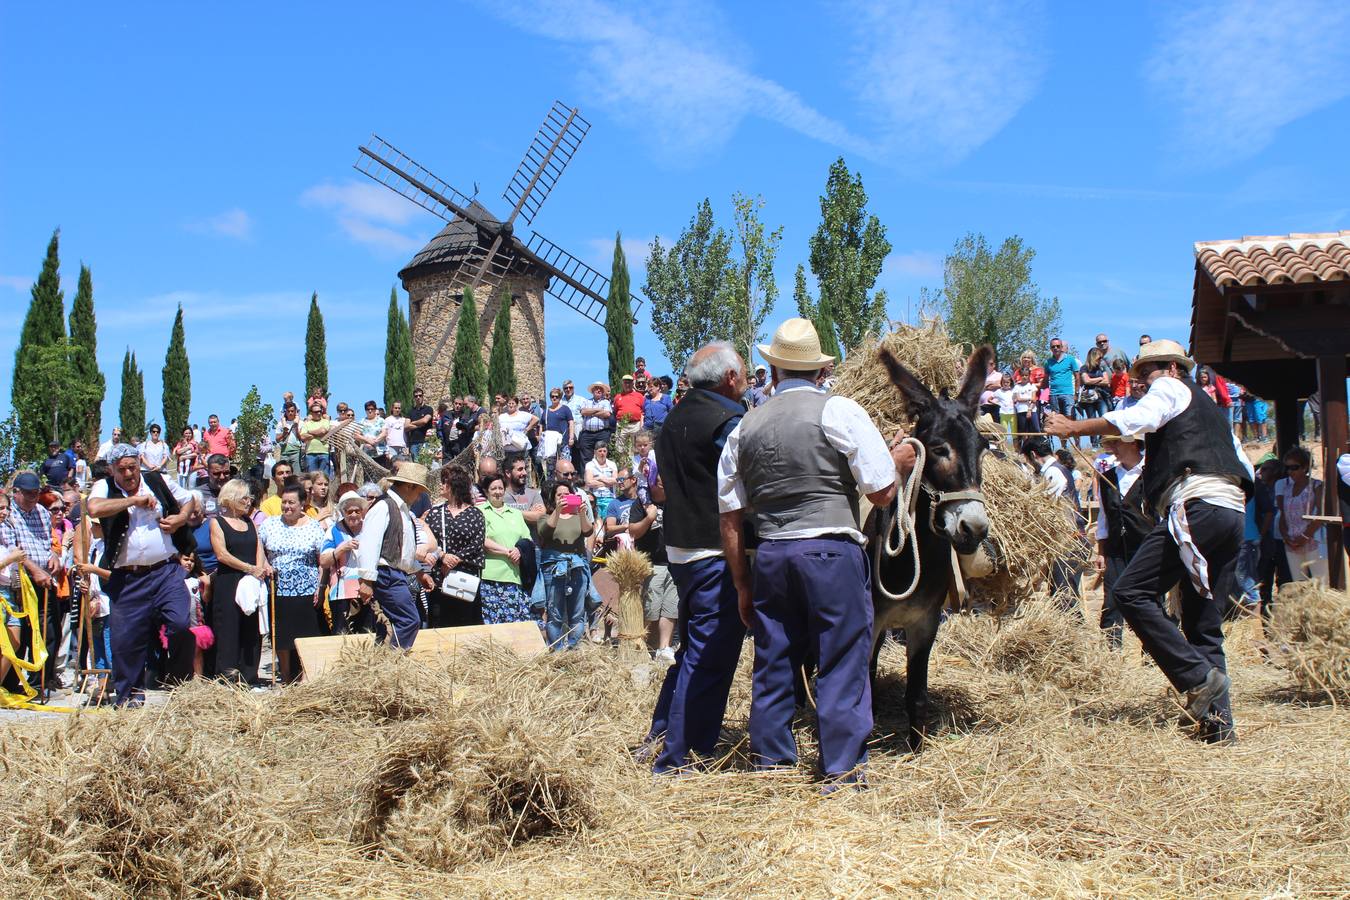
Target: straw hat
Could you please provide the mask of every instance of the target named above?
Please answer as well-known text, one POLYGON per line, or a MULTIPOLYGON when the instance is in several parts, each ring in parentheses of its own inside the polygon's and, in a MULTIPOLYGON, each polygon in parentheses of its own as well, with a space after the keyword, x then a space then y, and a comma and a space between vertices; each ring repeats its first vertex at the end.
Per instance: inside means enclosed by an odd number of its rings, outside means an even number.
POLYGON ((598 380, 591 383, 587 390, 594 391, 598 387, 602 388, 605 393, 609 393, 610 389, 608 383, 598 380))
POLYGON ((1134 443, 1138 441, 1137 437, 1133 435, 1113 434, 1108 433, 1100 436, 1100 440, 1104 443, 1109 442, 1130 443, 1134 443))
POLYGON ((1166 339, 1152 341, 1141 347, 1137 356, 1132 365, 1131 372, 1137 374, 1138 368, 1143 364, 1176 362, 1184 371, 1189 372, 1194 368, 1195 364, 1186 354, 1184 348, 1177 342, 1166 339))
POLYGON ((425 489, 427 488, 429 471, 425 465, 412 462, 404 462, 399 464, 398 469, 384 480, 390 484, 400 482, 414 485, 425 489))
POLYGON ((786 369, 800 371, 820 368, 834 362, 836 358, 822 354, 819 337, 811 320, 799 318, 792 318, 783 322, 776 331, 770 345, 756 345, 760 354, 769 364, 786 369))

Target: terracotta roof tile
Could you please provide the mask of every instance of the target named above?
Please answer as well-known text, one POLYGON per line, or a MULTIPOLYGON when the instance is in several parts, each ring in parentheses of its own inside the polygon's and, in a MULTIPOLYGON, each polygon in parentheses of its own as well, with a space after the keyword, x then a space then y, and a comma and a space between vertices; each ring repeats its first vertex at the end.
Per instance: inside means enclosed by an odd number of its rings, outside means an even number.
POLYGON ((1240 240, 1198 242, 1194 245, 1196 258, 1215 284, 1221 287, 1236 285, 1247 286, 1350 280, 1350 230, 1337 232, 1315 233, 1297 233, 1281 236, 1245 236, 1240 240))

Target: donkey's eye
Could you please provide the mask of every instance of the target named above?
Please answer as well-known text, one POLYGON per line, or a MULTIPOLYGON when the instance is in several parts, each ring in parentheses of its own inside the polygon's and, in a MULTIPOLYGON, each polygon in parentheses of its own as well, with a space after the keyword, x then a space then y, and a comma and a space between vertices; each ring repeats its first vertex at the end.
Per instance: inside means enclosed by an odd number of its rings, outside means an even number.
POLYGON ((930 452, 934 455, 940 457, 946 457, 950 455, 950 448, 945 444, 937 445, 931 448, 930 452))

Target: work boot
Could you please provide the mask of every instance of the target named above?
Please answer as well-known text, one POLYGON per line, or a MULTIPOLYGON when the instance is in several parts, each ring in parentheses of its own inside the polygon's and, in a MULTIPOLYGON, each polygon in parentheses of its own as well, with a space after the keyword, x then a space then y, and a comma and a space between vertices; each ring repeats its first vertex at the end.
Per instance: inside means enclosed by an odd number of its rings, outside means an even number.
POLYGON ((1208 673, 1203 681, 1186 692, 1185 711, 1194 722, 1201 722, 1214 702, 1229 688, 1231 682, 1228 676, 1215 666, 1208 673))

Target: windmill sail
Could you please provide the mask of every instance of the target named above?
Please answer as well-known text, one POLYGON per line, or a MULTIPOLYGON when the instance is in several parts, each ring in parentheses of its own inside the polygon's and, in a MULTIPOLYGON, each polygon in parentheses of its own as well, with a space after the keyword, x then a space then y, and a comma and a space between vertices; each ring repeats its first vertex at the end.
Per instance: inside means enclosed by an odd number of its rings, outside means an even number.
MULTIPOLYGON (((532 234, 526 248, 526 255, 539 265, 547 269, 553 276, 547 289, 548 294, 603 327, 609 281, 607 277, 536 232, 532 234)), ((630 294, 634 314, 644 301, 638 294, 630 294)))
POLYGON ((503 194, 504 199, 513 206, 513 211, 507 222, 513 221, 517 214, 529 225, 582 142, 590 127, 590 123, 579 115, 578 110, 555 101, 503 194))

